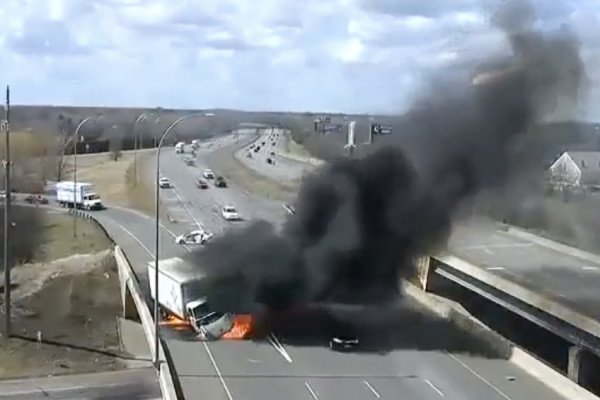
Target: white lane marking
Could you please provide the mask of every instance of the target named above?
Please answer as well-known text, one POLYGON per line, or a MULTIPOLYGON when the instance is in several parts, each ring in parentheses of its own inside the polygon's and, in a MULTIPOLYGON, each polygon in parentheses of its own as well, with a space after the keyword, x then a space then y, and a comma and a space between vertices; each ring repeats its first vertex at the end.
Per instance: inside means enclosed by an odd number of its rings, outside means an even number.
POLYGON ((488 254, 492 255, 495 253, 492 251, 487 247, 483 247, 483 250, 488 254))
POLYGON ((492 384, 482 376, 475 371, 466 364, 460 360, 455 356, 453 354, 449 353, 445 350, 444 352, 467 370, 470 372, 495 391, 501 396, 507 400, 512 400, 512 399, 495 386, 492 384))
POLYGON ((207 353, 215 370, 222 385, 226 393, 229 400, 233 400, 233 398, 229 389, 225 381, 215 360, 206 342, 202 341, 204 342, 202 342, 207 353))
MULTIPOLYGON (((115 224, 129 235, 147 252, 148 252, 152 259, 154 259, 154 253, 149 250, 138 237, 122 225, 113 219, 109 217, 106 218, 108 219, 115 224)), ((189 252, 191 252, 191 250, 187 245, 183 245, 184 248, 189 252)), ((176 238, 175 234, 166 229, 173 237, 174 238, 176 238)))
POLYGON ((598 267, 594 266, 585 266, 581 268, 582 270, 589 271, 595 271, 599 269, 598 267))
MULTIPOLYGON (((154 217, 151 217, 143 213, 133 209, 130 209, 112 205, 109 207, 121 210, 125 212, 130 212, 135 214, 143 218, 150 220, 155 221, 154 217)), ((167 227, 161 223, 159 221, 159 227, 164 229, 165 230, 174 237, 178 236, 177 235, 167 227)))
POLYGON ((506 268, 504 267, 494 266, 496 267, 486 267, 486 270, 494 271, 495 270, 503 270, 506 268))
POLYGON ((314 400, 319 400, 318 396, 317 395, 308 383, 309 382, 305 382, 305 386, 310 393, 314 400))
POLYGON ((198 219, 196 218, 192 212, 188 207, 184 200, 174 188, 173 187, 173 191, 184 208, 189 214, 196 224, 199 229, 202 229, 202 225, 198 219))
POLYGON ((271 343, 276 350, 277 351, 281 354, 284 359, 290 363, 292 363, 293 362, 291 358, 277 338, 274 333, 271 333, 268 337, 269 342, 271 343))
POLYGON ((381 396, 379 394, 367 380, 364 380, 364 383, 377 398, 381 398, 381 396))
POLYGON ((437 394, 441 396, 441 397, 445 397, 445 394, 435 385, 428 379, 424 378, 424 380, 433 390, 437 392, 437 394))
POLYGON ((149 250, 133 233, 119 223, 111 219, 110 220, 114 223, 118 226, 118 227, 124 231, 134 239, 151 257, 153 260, 154 258, 154 253, 149 250))

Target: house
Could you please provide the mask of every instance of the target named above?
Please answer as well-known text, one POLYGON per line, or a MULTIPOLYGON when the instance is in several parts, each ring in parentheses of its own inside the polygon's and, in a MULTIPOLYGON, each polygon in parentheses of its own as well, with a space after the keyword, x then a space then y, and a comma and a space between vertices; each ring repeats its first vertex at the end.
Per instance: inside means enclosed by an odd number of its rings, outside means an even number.
POLYGON ((578 152, 580 151, 567 151, 562 154, 549 168, 550 177, 553 183, 560 186, 569 186, 583 188, 587 188, 600 187, 600 152, 594 151, 578 152))

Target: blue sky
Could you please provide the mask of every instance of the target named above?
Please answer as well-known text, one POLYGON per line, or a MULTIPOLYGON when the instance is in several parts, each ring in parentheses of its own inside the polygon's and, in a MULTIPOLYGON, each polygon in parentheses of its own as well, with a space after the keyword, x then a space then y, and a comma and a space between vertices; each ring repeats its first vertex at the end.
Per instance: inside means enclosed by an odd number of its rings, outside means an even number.
MULTIPOLYGON (((372 112, 392 113, 403 110, 431 72, 467 61, 475 61, 506 50, 503 36, 488 25, 489 12, 497 2, 488 0, 146 0, 3 0, 0 4, 0 83, 11 84, 15 103, 190 108, 226 107, 253 110, 372 112)), ((551 28, 565 22, 571 24, 582 40, 584 57, 592 85, 586 114, 589 119, 600 119, 600 108, 588 105, 598 103, 596 66, 600 60, 600 4, 593 0, 535 0, 540 28, 551 28)))

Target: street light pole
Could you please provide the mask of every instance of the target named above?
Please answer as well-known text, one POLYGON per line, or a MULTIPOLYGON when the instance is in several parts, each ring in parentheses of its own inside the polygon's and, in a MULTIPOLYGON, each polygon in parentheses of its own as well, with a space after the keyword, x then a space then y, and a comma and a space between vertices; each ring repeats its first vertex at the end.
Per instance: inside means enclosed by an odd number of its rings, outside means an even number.
MULTIPOLYGON (((91 119, 91 117, 87 117, 81 121, 76 128, 74 134, 74 169, 73 192, 73 205, 74 211, 77 207, 77 148, 79 140, 79 131, 84 124, 91 119)), ((77 236, 77 217, 75 214, 73 217, 73 237, 76 238, 77 236)))
POLYGON ((11 332, 11 270, 9 253, 10 233, 10 204, 11 198, 10 175, 11 166, 10 147, 10 90, 8 85, 6 88, 6 105, 5 114, 6 118, 5 122, 5 151, 6 155, 5 166, 5 190, 6 194, 4 212, 4 242, 3 246, 4 286, 4 306, 5 310, 4 333, 5 340, 9 339, 11 332))
POLYGON ((177 125, 185 120, 196 117, 202 117, 211 116, 204 113, 197 113, 184 116, 173 122, 164 132, 159 141, 157 146, 155 184, 155 238, 154 261, 155 274, 154 279, 154 327, 155 331, 154 340, 154 364, 156 369, 160 372, 159 338, 159 279, 159 241, 160 209, 159 205, 160 197, 160 187, 159 183, 160 177, 160 151, 165 139, 169 134, 177 125))

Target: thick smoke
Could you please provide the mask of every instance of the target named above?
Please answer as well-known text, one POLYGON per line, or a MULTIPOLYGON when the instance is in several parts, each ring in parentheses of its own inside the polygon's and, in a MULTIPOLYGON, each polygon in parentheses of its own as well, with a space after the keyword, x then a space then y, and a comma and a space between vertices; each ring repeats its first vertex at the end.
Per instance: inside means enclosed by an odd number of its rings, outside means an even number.
POLYGON ((509 178, 520 158, 521 145, 532 124, 569 98, 575 104, 584 70, 578 56, 578 43, 566 29, 548 36, 531 30, 534 17, 513 4, 499 12, 493 22, 506 33, 513 53, 504 60, 489 60, 502 68, 480 74, 472 81, 456 82, 432 92, 418 101, 405 118, 403 129, 377 150, 360 159, 344 159, 333 162, 305 181, 297 198, 297 214, 289 218, 280 235, 266 222, 256 222, 245 229, 218 239, 201 251, 192 254, 192 260, 219 277, 235 276, 243 280, 250 298, 243 300, 273 308, 310 303, 368 303, 384 301, 396 295, 398 275, 411 268, 413 257, 436 250, 444 245, 455 213, 461 204, 482 190, 502 184, 509 178))

